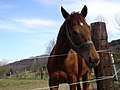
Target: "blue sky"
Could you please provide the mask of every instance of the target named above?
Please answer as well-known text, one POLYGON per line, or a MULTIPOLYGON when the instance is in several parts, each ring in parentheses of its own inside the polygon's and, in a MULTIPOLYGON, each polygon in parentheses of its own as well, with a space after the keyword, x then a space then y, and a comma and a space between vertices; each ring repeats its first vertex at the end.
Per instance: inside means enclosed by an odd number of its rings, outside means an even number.
POLYGON ((117 28, 116 30, 117 25, 114 19, 115 15, 120 15, 120 1, 118 0, 0 0, 0 61, 3 60, 7 60, 10 62, 26 58, 33 56, 45 54, 46 47, 50 40, 55 39, 58 33, 59 29, 62 24, 64 20, 61 14, 60 10, 60 6, 62 6, 69 12, 77 11, 81 11, 82 7, 85 5, 89 6, 88 7, 88 15, 86 19, 87 19, 88 24, 95 22, 97 16, 103 16, 106 22, 109 39, 109 41, 117 39, 120 39, 120 32, 117 28))

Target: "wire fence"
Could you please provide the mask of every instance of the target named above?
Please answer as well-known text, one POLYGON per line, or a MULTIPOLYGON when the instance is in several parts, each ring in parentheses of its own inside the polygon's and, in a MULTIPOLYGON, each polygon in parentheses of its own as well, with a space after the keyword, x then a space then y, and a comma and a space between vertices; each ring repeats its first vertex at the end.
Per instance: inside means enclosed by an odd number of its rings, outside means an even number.
MULTIPOLYGON (((107 76, 97 77, 97 79, 95 79, 87 81, 82 81, 74 83, 68 84, 69 85, 81 84, 90 82, 91 83, 103 80, 111 79, 114 78, 120 71, 120 67, 115 74, 111 76, 107 76)), ((46 90, 47 89, 59 87, 60 86, 53 86, 51 87, 45 87, 41 88, 31 89, 32 90, 46 90)), ((94 87, 94 89, 95 89, 95 88, 94 87)), ((93 89, 92 88, 92 90, 93 90, 93 89)))
MULTIPOLYGON (((115 81, 114 80, 115 86, 115 90, 119 90, 120 86, 120 76, 119 78, 120 74, 120 61, 116 62, 112 62, 112 67, 113 65, 116 67, 113 68, 114 72, 115 73, 111 76, 103 76, 95 78, 90 79, 92 80, 86 81, 81 81, 76 83, 66 84, 68 85, 81 84, 89 82, 91 83, 91 87, 92 89, 90 90, 97 90, 96 83, 98 81, 110 79, 114 79, 115 81), (116 82, 116 78, 117 76, 117 80, 116 82)), ((113 54, 115 54, 120 55, 120 53, 111 52, 108 50, 100 50, 96 52, 101 53, 106 53, 111 54, 112 61, 114 58, 113 59, 113 54)), ((49 55, 37 57, 37 58, 41 58, 56 57, 65 56, 69 54, 61 54, 59 55, 49 55)), ((51 87, 45 87, 33 89, 30 90, 49 90, 50 88, 54 88, 59 86, 53 86, 51 87)), ((60 85, 62 86, 66 85, 64 84, 60 85)), ((76 52, 75 54, 77 54, 76 52)))

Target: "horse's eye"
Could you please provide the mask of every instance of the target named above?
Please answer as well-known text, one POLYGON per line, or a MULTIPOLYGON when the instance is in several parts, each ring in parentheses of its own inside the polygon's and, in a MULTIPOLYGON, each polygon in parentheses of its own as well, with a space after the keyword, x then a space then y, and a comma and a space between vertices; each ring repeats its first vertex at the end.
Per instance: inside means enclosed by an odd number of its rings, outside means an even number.
POLYGON ((72 31, 73 34, 77 35, 78 33, 76 31, 72 31))
POLYGON ((73 23, 72 22, 72 26, 75 26, 77 24, 73 23))

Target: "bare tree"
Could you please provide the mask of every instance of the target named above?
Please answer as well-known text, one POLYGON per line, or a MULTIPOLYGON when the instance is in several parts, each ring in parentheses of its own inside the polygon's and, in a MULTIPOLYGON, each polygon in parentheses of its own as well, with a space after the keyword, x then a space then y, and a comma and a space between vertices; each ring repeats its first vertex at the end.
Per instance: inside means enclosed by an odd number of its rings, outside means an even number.
POLYGON ((95 20, 101 22, 105 22, 105 18, 101 15, 99 15, 95 17, 95 20))
POLYGON ((55 39, 52 39, 52 41, 51 39, 46 47, 46 54, 50 54, 50 53, 52 50, 55 44, 55 39))
POLYGON ((2 59, 0 62, 0 66, 3 66, 8 64, 7 60, 6 59, 2 59))
POLYGON ((116 28, 120 31, 120 13, 118 14, 116 14, 114 18, 117 24, 116 28))

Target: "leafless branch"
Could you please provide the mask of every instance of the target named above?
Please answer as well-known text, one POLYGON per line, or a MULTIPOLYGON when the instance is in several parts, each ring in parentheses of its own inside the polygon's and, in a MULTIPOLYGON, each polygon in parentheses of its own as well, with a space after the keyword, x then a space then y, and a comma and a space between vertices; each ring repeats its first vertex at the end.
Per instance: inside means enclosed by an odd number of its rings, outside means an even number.
POLYGON ((101 15, 99 15, 94 19, 101 22, 105 22, 105 18, 101 15))
POLYGON ((118 14, 116 14, 114 18, 117 24, 117 27, 116 27, 120 32, 120 13, 118 14))

